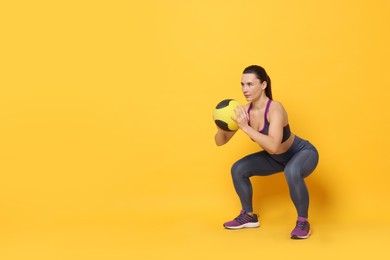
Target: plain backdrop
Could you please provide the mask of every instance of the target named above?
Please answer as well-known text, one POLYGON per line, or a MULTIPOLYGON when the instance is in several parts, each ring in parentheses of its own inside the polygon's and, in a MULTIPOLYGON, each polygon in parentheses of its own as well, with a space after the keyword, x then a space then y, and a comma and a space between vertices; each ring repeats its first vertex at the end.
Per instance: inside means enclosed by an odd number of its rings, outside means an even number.
POLYGON ((390 125, 389 118, 390 2, 386 0, 308 1, 201 0, 191 1, 166 0, 122 1, 59 0, 13 1, 1 0, 0 5, 0 259, 198 259, 203 258, 226 259, 268 257, 275 259, 290 258, 367 257, 386 260, 389 256, 387 244, 390 229, 388 153, 390 125), (289 234, 295 224, 296 215, 283 174, 253 178, 255 212, 260 214, 261 228, 233 231, 223 229, 222 224, 239 214, 240 206, 231 181, 230 167, 239 158, 262 149, 240 131, 226 146, 218 147, 214 144, 215 125, 211 113, 219 101, 229 97, 244 102, 240 82, 242 70, 253 63, 263 66, 271 76, 274 99, 282 102, 288 112, 291 129, 295 134, 313 143, 319 151, 320 161, 316 171, 306 180, 310 193, 309 218, 314 232, 309 240, 291 241, 289 234))

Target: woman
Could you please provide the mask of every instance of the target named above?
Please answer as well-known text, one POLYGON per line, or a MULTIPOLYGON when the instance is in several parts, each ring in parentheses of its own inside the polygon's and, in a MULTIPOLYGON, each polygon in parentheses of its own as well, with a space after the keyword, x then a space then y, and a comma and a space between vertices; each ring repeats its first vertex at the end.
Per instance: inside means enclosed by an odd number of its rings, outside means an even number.
MULTIPOLYGON (((307 141, 291 133, 287 114, 282 104, 272 99, 271 81, 263 67, 253 65, 246 68, 243 72, 241 82, 243 94, 249 103, 244 106, 240 106, 235 109, 236 118, 231 118, 238 123, 239 128, 261 147, 263 151, 251 154, 241 159, 234 164, 231 171, 235 189, 241 201, 242 209, 239 216, 231 221, 224 223, 224 227, 230 229, 251 228, 259 226, 258 215, 253 213, 252 202, 252 186, 249 178, 253 176, 265 176, 277 173, 283 172, 287 181, 291 198, 296 208, 298 217, 296 222, 296 226, 289 236, 294 239, 308 238, 311 232, 308 217, 309 195, 304 179, 312 173, 318 164, 319 155, 315 147, 307 141)), ((218 131, 215 136, 215 141, 218 146, 226 144, 232 138, 236 131, 227 132, 217 127, 218 131)))

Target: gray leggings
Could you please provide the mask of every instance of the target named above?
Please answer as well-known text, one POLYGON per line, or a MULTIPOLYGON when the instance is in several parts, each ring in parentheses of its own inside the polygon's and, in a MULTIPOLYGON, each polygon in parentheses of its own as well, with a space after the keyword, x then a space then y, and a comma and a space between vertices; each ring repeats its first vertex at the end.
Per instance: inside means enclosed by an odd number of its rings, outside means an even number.
POLYGON ((234 164, 231 171, 235 189, 240 199, 243 209, 247 212, 253 212, 252 203, 252 186, 249 178, 253 176, 265 176, 281 172, 284 172, 289 188, 291 198, 297 210, 298 216, 308 218, 309 196, 308 191, 304 181, 304 178, 310 175, 317 166, 319 158, 318 152, 314 146, 309 142, 300 138, 295 136, 294 142, 287 152, 276 155, 272 155, 264 151, 251 154, 241 159, 234 164))

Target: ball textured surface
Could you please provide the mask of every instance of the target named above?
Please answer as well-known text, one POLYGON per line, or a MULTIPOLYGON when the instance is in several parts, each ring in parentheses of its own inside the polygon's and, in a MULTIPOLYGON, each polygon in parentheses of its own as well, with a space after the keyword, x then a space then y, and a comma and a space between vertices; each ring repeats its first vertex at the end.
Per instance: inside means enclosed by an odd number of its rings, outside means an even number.
POLYGON ((226 131, 233 131, 238 130, 239 127, 235 121, 230 118, 232 117, 236 117, 234 110, 237 106, 241 105, 239 102, 233 99, 225 99, 218 103, 218 104, 214 110, 213 114, 213 118, 218 127, 226 131))

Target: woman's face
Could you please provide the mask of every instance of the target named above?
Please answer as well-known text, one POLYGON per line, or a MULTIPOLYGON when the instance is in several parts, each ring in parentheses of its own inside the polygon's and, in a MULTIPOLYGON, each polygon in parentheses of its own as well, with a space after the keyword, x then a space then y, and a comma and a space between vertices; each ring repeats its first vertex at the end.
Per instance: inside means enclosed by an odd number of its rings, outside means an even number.
POLYGON ((242 91, 245 97, 248 102, 258 99, 261 95, 266 86, 266 82, 261 83, 259 79, 257 78, 255 74, 251 73, 247 73, 249 74, 243 74, 242 77, 241 81, 242 91))

